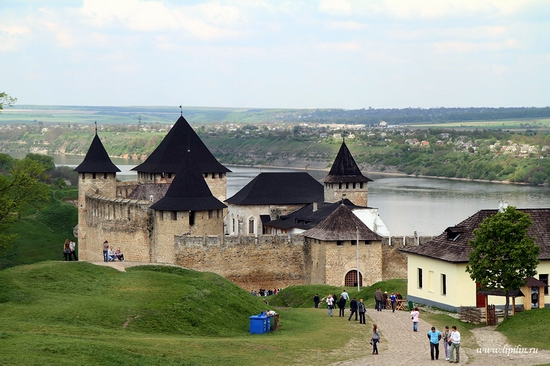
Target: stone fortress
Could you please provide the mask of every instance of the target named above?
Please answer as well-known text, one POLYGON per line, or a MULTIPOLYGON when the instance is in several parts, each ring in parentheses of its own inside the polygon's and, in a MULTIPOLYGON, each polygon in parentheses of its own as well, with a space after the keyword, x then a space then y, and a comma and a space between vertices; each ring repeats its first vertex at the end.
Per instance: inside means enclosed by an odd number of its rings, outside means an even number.
POLYGON ((137 181, 117 182, 116 173, 121 171, 113 164, 96 132, 85 158, 75 170, 79 174, 78 217, 78 239, 80 260, 102 261, 102 244, 106 239, 115 249, 120 248, 127 261, 174 264, 197 270, 214 272, 247 289, 260 288, 281 288, 298 284, 326 284, 340 286, 366 286, 382 280, 407 277, 407 261, 398 247, 417 245, 432 238, 403 237, 389 238, 376 209, 369 208, 367 184, 371 180, 362 174, 344 142, 323 185, 304 177, 304 173, 281 173, 257 177, 256 183, 245 187, 232 198, 226 198, 227 168, 218 162, 184 118, 180 116, 162 142, 144 162, 133 169, 137 172, 137 181))

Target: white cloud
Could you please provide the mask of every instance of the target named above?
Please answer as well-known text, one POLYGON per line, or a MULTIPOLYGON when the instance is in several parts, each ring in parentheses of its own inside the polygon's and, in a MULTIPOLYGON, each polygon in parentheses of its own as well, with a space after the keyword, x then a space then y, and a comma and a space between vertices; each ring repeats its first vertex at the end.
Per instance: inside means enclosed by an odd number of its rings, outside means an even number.
POLYGON ((0 52, 5 51, 14 51, 18 49, 21 43, 21 39, 31 33, 31 31, 28 27, 24 26, 12 25, 0 25, 0 52))
POLYGON ((352 14, 352 10, 353 10, 351 2, 347 0, 322 0, 320 3, 318 8, 320 12, 336 15, 348 15, 352 14))
POLYGON ((325 23, 327 29, 333 29, 352 30, 360 30, 368 28, 367 24, 354 21, 331 21, 325 23))

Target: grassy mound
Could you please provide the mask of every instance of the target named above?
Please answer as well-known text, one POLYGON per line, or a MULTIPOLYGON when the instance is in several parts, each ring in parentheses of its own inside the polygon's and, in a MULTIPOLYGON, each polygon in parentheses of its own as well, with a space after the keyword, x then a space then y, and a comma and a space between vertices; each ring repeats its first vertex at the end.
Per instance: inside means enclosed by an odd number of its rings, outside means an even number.
POLYGON ((82 262, 43 262, 35 265, 15 267, 0 272, 0 302, 3 306, 2 317, 24 325, 38 323, 52 327, 97 327, 106 329, 165 334, 182 334, 196 336, 224 336, 247 333, 249 325, 249 316, 261 312, 265 306, 262 302, 230 282, 215 274, 198 272, 175 267, 155 266, 145 266, 130 268, 127 273, 82 262))

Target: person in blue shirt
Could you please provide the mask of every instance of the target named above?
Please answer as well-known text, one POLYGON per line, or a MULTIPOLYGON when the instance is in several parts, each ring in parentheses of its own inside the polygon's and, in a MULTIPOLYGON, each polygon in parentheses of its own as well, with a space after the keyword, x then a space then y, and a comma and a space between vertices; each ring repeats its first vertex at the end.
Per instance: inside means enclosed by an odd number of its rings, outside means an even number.
POLYGON ((441 338, 441 334, 435 327, 431 327, 431 331, 427 333, 427 336, 430 341, 430 350, 431 360, 434 360, 434 349, 435 351, 435 360, 438 360, 439 354, 439 342, 441 338))
POLYGON ((395 311, 397 298, 394 292, 392 292, 390 296, 390 298, 392 309, 393 314, 395 311))

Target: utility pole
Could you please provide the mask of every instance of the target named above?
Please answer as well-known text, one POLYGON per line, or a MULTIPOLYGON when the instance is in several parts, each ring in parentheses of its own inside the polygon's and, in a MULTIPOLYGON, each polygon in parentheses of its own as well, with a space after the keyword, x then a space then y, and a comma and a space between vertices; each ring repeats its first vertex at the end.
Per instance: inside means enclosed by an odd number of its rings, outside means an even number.
POLYGON ((357 275, 357 290, 359 293, 360 289, 360 281, 359 262, 359 238, 358 227, 356 227, 356 257, 357 275))

